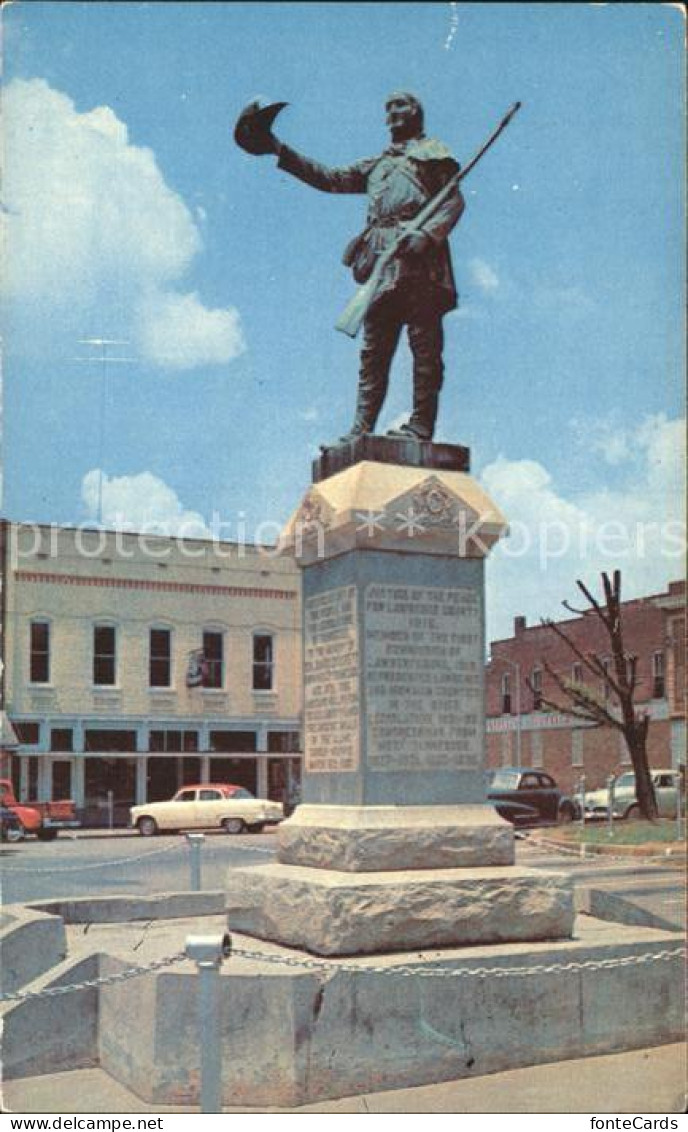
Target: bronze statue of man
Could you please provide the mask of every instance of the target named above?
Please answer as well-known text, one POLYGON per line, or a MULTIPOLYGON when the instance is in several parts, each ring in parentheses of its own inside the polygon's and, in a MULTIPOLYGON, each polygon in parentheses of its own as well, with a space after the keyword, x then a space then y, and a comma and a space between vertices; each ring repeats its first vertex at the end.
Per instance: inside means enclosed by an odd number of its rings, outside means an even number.
MULTIPOLYGON (((345 442, 374 431, 387 392, 390 370, 403 325, 406 329, 413 358, 413 408, 409 421, 386 435, 428 441, 433 438, 443 377, 443 316, 458 304, 447 237, 465 209, 458 183, 421 230, 405 235, 399 253, 389 261, 363 323, 364 332, 355 416, 350 432, 341 440, 345 442)), ((368 197, 367 227, 348 245, 343 258, 360 284, 369 277, 379 256, 402 235, 405 223, 414 218, 460 169, 445 143, 425 136, 423 110, 416 96, 406 92, 395 92, 385 101, 386 121, 392 141, 380 156, 363 159, 345 167, 329 168, 300 154, 276 138, 270 126, 283 103, 259 111, 256 104, 240 117, 235 138, 251 153, 274 153, 278 158, 278 167, 319 190, 336 193, 365 193, 368 197)))

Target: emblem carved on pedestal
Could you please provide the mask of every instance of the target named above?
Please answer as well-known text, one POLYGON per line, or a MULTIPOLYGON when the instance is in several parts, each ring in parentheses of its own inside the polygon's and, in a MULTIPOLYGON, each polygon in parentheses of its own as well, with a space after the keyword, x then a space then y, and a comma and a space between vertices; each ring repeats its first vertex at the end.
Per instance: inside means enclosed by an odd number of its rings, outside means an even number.
POLYGON ((319 529, 323 529, 328 525, 322 501, 316 494, 308 494, 303 501, 296 517, 296 524, 300 529, 303 534, 313 533, 319 529))
POLYGON ((431 477, 411 496, 411 508, 418 522, 424 526, 445 527, 454 526, 458 522, 460 510, 459 502, 444 486, 437 478, 431 477))

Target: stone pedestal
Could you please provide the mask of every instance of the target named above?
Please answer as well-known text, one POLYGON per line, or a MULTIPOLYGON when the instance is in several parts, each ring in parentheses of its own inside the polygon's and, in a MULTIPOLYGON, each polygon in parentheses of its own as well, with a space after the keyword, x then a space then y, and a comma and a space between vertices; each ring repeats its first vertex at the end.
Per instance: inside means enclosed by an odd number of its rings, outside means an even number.
POLYGON ((279 864, 233 872, 228 907, 230 928, 329 955, 507 940, 562 938, 571 934, 573 919, 572 887, 565 878, 515 870, 512 828, 486 803, 484 714, 484 560, 507 522, 468 471, 468 451, 462 448, 367 437, 323 454, 314 467, 314 483, 283 533, 284 550, 295 555, 303 569, 304 729, 303 805, 279 829, 279 864))

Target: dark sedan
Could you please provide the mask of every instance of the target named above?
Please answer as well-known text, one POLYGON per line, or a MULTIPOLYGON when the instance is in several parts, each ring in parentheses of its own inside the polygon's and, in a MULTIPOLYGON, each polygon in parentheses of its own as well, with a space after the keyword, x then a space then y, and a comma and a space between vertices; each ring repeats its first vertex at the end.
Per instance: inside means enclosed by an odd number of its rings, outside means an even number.
POLYGON ((495 805, 498 813, 513 824, 518 826, 548 824, 573 821, 579 816, 580 810, 575 800, 563 794, 551 776, 539 770, 506 767, 496 770, 492 775, 487 787, 487 800, 495 805))

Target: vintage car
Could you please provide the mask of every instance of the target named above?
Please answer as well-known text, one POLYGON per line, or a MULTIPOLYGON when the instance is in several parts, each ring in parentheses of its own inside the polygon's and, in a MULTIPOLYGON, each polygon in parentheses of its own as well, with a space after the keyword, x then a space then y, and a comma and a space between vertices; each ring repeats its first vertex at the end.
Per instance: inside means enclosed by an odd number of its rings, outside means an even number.
POLYGON ((284 812, 281 803, 256 798, 252 793, 243 787, 227 784, 185 785, 170 801, 151 802, 130 808, 130 824, 137 829, 142 836, 152 836, 160 832, 221 828, 229 834, 238 834, 246 831, 261 832, 267 824, 275 824, 283 820, 284 812))
MULTIPOLYGON (((654 787, 659 816, 669 818, 676 818, 679 773, 668 768, 651 768, 651 775, 654 787)), ((627 819, 641 816, 636 796, 635 774, 633 770, 622 773, 614 782, 612 814, 614 818, 627 819)), ((587 819, 608 818, 609 800, 608 787, 585 793, 585 811, 587 819)))
POLYGON ((574 821, 579 815, 579 806, 575 800, 563 794, 552 777, 544 772, 536 769, 505 767, 494 771, 487 787, 487 800, 494 805, 498 813, 513 824, 521 826, 574 821))
POLYGON ((12 842, 22 840, 25 835, 25 830, 20 820, 12 810, 0 804, 0 841, 12 842))

